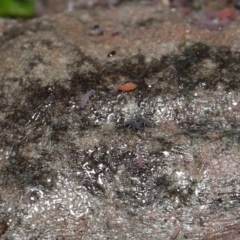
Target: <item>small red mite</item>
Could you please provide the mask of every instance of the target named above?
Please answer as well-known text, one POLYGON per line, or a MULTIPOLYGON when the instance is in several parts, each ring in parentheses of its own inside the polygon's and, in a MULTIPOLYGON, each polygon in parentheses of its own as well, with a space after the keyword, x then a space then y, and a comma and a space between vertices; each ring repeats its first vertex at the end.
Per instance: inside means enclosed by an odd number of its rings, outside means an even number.
POLYGON ((129 83, 121 85, 118 87, 118 90, 123 91, 131 91, 135 89, 136 89, 137 85, 133 83, 129 83))

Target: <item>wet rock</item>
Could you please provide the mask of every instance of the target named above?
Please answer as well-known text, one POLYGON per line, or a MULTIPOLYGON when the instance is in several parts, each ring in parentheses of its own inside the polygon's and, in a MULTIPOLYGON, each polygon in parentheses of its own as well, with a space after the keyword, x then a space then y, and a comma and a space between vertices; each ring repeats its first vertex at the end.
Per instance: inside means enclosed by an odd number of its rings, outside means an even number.
POLYGON ((169 239, 180 228, 178 239, 239 239, 239 159, 240 85, 239 78, 240 68, 239 39, 235 34, 239 25, 238 18, 220 31, 209 31, 189 22, 189 17, 176 14, 157 3, 140 4, 125 2, 116 9, 93 10, 83 10, 35 19, 25 22, 2 20, 0 27, 0 77, 1 81, 0 100, 0 148, 1 152, 0 171, 0 233, 2 239, 108 239, 169 239), (125 127, 126 120, 142 116, 152 123, 151 127, 142 127, 140 132, 125 127), (105 30, 103 35, 97 37, 89 36, 87 30, 96 24, 101 24, 105 30), (85 107, 81 110, 81 98, 92 88, 97 91, 85 107), (136 84, 137 88, 130 92, 118 92, 118 86, 128 82, 136 84), (110 58, 106 55, 113 49, 118 53, 110 58), (122 33, 117 36, 110 35, 117 29, 122 33), (144 165, 139 166, 139 156, 143 159, 144 165), (115 10, 120 15, 118 20, 115 10))

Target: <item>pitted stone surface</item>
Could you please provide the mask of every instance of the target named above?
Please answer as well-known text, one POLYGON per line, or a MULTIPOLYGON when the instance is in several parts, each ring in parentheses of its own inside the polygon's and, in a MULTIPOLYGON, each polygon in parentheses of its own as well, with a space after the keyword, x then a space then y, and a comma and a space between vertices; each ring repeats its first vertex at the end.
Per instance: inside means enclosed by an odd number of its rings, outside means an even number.
POLYGON ((97 7, 47 16, 27 21, 1 20, 0 27, 0 110, 0 205, 0 237, 4 239, 169 239, 174 229, 181 228, 178 239, 239 239, 239 196, 240 188, 239 166, 240 161, 239 144, 240 101, 239 86, 240 61, 238 32, 239 18, 219 31, 212 31, 200 28, 191 21, 191 16, 185 16, 167 9, 159 3, 140 4, 124 2, 116 8, 97 7), (125 122, 141 115, 153 123, 152 127, 141 126, 140 130, 126 127, 125 122), (97 90, 83 111, 80 106, 83 95, 91 89, 97 90), (118 92, 118 86, 128 82, 134 82, 138 87, 132 92, 118 92), (88 36, 87 31, 97 24, 105 30, 103 36, 88 36), (116 51, 116 55, 108 57, 109 51, 116 51), (118 35, 112 36, 118 30, 118 35))

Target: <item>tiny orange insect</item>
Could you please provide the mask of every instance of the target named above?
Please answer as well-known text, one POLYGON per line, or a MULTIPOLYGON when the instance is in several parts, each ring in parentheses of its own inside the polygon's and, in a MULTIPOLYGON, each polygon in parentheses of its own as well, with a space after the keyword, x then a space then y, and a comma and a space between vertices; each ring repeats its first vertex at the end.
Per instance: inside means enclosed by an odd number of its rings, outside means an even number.
POLYGON ((133 83, 125 83, 127 84, 120 85, 118 88, 118 90, 123 91, 131 91, 135 89, 136 89, 137 85, 133 83))

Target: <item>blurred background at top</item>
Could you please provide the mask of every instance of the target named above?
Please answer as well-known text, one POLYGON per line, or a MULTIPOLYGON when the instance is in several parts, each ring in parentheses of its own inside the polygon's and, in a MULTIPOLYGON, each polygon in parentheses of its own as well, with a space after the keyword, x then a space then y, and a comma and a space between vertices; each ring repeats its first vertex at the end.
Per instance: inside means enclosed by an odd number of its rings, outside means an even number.
POLYGON ((0 0, 0 17, 15 17, 30 18, 35 16, 36 14, 36 8, 37 0, 0 0))

